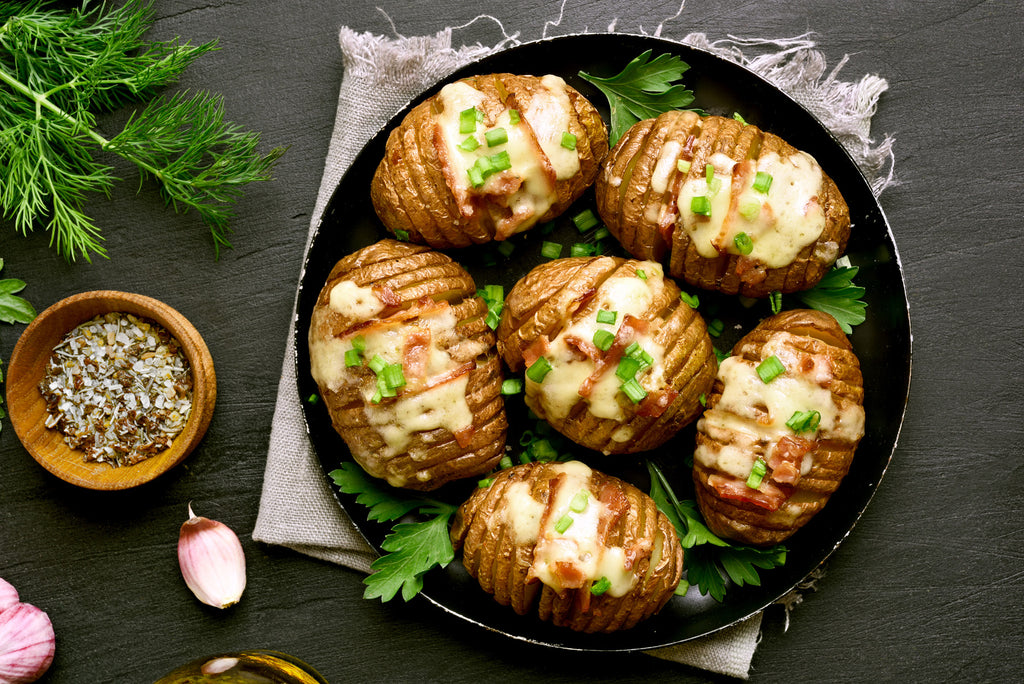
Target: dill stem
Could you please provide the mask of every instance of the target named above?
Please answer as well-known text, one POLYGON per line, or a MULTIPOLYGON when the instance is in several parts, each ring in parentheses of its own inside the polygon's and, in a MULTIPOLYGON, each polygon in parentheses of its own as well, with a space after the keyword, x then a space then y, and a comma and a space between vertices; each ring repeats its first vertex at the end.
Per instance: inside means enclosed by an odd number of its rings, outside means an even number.
MULTIPOLYGON (((106 151, 111 142, 90 127, 85 126, 79 120, 50 101, 46 94, 37 92, 7 73, 4 69, 0 68, 0 80, 12 87, 16 91, 35 103, 37 119, 41 117, 40 109, 45 108, 59 117, 72 124, 78 129, 84 131, 86 135, 99 145, 101 149, 106 151)), ((119 150, 115 152, 120 156, 130 161, 151 174, 162 182, 164 178, 162 171, 142 160, 127 152, 119 150)), ((6 25, 0 28, 0 30, 6 29, 6 25)))

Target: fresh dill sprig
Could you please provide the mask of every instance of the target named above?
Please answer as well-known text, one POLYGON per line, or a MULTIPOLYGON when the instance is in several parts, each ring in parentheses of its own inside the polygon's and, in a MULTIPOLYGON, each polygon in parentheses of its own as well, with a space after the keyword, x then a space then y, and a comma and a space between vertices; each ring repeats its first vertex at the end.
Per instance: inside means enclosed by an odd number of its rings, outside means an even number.
POLYGON ((204 92, 153 99, 161 88, 174 82, 196 58, 216 48, 215 41, 195 47, 177 40, 149 42, 142 38, 153 22, 152 7, 141 0, 131 0, 120 8, 62 10, 49 8, 49 2, 0 2, 0 209, 23 235, 42 224, 51 235, 51 245, 69 261, 106 254, 100 229, 83 210, 88 192, 108 193, 115 179, 112 167, 93 158, 97 149, 119 155, 139 167, 142 178, 155 178, 167 203, 177 211, 195 209, 211 229, 215 253, 228 243, 230 208, 247 182, 270 179, 270 171, 284 150, 278 148, 263 156, 255 150, 260 137, 224 120, 222 99, 204 92), (133 114, 123 131, 108 139, 97 130, 96 115, 135 102, 150 102, 142 111, 133 114))

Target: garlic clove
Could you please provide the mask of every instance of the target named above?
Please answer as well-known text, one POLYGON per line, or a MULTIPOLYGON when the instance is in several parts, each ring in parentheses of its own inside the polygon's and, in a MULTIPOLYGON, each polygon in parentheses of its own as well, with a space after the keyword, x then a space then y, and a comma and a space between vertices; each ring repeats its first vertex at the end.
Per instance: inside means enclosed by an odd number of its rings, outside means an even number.
POLYGON ((51 621, 45 612, 31 604, 18 603, 0 612, 0 684, 24 684, 35 681, 44 674, 52 662, 55 649, 55 636, 51 621))
POLYGON ((246 586, 245 558, 241 544, 236 534, 224 524, 194 514, 189 505, 189 518, 181 527, 178 546, 178 558, 183 577, 188 587, 202 603, 224 609, 238 602, 246 586))
POLYGON ((19 594, 16 589, 11 584, 0 578, 0 612, 20 602, 19 594))

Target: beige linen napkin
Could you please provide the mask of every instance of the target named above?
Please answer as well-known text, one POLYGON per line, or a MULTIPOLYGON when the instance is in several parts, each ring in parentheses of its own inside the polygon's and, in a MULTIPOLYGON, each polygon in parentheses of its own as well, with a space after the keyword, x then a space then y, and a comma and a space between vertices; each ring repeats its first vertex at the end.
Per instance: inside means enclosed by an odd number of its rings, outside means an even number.
MULTIPOLYGON (((416 94, 466 63, 518 42, 517 36, 507 35, 498 44, 452 47, 452 28, 432 36, 387 38, 342 28, 339 34, 345 69, 339 96, 335 126, 310 227, 310 236, 319 221, 327 200, 363 144, 416 94)), ((285 546, 307 555, 367 572, 377 554, 367 545, 333 497, 305 432, 295 378, 293 332, 290 328, 274 414, 259 513, 252 536, 255 541, 285 546)), ((877 145, 870 139, 870 123, 879 95, 887 88, 886 80, 870 75, 852 83, 838 80, 837 74, 846 59, 826 75, 824 59, 807 35, 785 40, 737 39, 709 42, 703 34, 690 34, 681 41, 713 52, 747 66, 785 90, 816 114, 850 150, 878 193, 893 181, 891 139, 887 138, 877 145), (760 53, 751 59, 743 51, 760 53)), ((650 652, 654 656, 745 679, 758 641, 761 613, 739 624, 696 641, 650 652)))

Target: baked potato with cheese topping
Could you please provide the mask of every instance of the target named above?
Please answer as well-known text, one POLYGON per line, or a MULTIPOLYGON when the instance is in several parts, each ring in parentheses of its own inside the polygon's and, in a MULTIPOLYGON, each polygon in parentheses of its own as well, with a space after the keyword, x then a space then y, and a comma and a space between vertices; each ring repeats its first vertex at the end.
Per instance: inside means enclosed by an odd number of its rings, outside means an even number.
POLYGON ((704 321, 696 310, 681 300, 679 287, 664 277, 659 263, 612 257, 576 257, 550 261, 537 266, 515 284, 507 297, 498 330, 498 350, 512 371, 525 370, 525 402, 533 412, 576 443, 607 454, 646 451, 661 445, 700 414, 700 396, 710 389, 716 370, 716 358, 704 321))
POLYGON ((330 273, 313 309, 308 339, 312 374, 335 428, 347 444, 355 460, 371 475, 388 480, 391 485, 421 490, 432 490, 450 481, 492 471, 503 454, 507 424, 501 394, 502 375, 493 332, 485 323, 487 305, 478 297, 472 276, 448 257, 426 247, 384 239, 339 260, 330 273))
POLYGON ((809 153, 799 151, 774 134, 733 119, 672 110, 634 125, 623 135, 605 161, 595 187, 598 212, 612 233, 630 254, 641 259, 667 260, 669 274, 701 288, 753 297, 764 297, 775 291, 786 293, 808 289, 818 283, 845 249, 850 233, 850 212, 838 188, 809 153))
POLYGON ((541 619, 581 632, 608 632, 630 628, 659 611, 672 596, 683 570, 683 551, 671 522, 641 490, 619 479, 592 470, 579 461, 565 463, 529 463, 500 471, 489 485, 477 489, 457 511, 451 532, 453 547, 462 549, 462 562, 469 574, 502 605, 509 605, 521 616, 535 610, 541 619))
POLYGON ((693 472, 697 501, 708 526, 718 535, 749 544, 767 546, 785 540, 821 510, 848 471, 857 445, 864 433, 863 382, 859 362, 848 339, 832 316, 816 310, 791 310, 767 318, 735 344, 732 356, 722 361, 714 387, 707 400, 707 410, 697 424, 697 440, 693 472))
POLYGON ((413 108, 387 138, 385 154, 371 181, 371 199, 378 216, 390 233, 439 248, 460 247, 506 238, 560 215, 594 182, 609 145, 606 128, 597 110, 583 96, 557 76, 523 76, 503 73, 469 77, 445 86, 440 92, 413 108))

